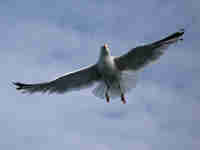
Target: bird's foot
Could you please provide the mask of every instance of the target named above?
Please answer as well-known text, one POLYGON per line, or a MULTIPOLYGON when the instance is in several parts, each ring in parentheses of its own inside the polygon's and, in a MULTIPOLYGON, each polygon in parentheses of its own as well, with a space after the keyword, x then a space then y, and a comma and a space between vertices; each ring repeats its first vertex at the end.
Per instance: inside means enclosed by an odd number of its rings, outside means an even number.
POLYGON ((126 104, 126 102, 124 94, 121 94, 121 100, 123 104, 126 104))
POLYGON ((109 103, 110 102, 110 98, 108 94, 108 93, 105 94, 106 100, 106 102, 109 103))

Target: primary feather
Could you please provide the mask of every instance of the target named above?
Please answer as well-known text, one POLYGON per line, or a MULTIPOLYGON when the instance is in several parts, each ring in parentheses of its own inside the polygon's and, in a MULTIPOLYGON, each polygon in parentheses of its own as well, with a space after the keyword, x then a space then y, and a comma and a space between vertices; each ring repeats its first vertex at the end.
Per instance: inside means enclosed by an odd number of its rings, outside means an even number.
POLYGON ((184 33, 184 30, 180 30, 180 31, 173 34, 159 41, 154 42, 150 44, 142 45, 144 46, 139 46, 130 50, 129 52, 121 56, 115 58, 115 62, 117 66, 121 71, 126 70, 138 70, 142 68, 153 61, 157 60, 171 44, 175 43, 180 40, 182 40, 181 36, 182 37, 184 33))
POLYGON ((57 78, 57 79, 47 82, 35 84, 26 84, 18 82, 13 83, 18 87, 15 89, 20 90, 21 90, 25 93, 32 93, 39 92, 46 93, 44 92, 53 93, 62 93, 73 90, 77 90, 82 88, 86 88, 87 87, 92 86, 93 83, 100 79, 96 65, 92 65, 94 66, 87 67, 77 71, 73 72, 67 74, 57 78))

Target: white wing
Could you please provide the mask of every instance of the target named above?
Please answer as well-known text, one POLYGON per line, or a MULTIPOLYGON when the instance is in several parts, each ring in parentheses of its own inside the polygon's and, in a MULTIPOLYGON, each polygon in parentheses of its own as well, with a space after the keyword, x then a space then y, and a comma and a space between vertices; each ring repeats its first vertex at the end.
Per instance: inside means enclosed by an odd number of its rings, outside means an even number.
POLYGON ((126 70, 137 70, 142 68, 153 61, 157 60, 163 53, 165 49, 167 49, 169 45, 170 45, 177 42, 177 41, 182 40, 181 38, 184 33, 184 31, 183 29, 159 41, 149 44, 142 46, 137 47, 132 49, 127 53, 119 57, 115 57, 115 62, 119 70, 123 71, 126 70))
POLYGON ((42 83, 34 84, 28 84, 18 83, 20 82, 13 83, 18 87, 15 89, 20 90, 21 90, 25 93, 32 93, 39 92, 46 93, 44 92, 53 93, 63 93, 68 91, 75 90, 88 87, 100 79, 100 75, 98 73, 96 64, 82 69, 78 71, 72 72, 62 76, 52 81, 42 83))

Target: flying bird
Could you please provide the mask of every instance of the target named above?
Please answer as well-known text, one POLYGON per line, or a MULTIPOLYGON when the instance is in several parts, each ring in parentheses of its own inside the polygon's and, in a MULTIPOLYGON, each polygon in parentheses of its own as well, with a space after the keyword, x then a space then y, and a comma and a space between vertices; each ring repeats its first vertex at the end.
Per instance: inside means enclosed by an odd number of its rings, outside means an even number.
POLYGON ((111 98, 120 97, 123 104, 126 104, 125 94, 135 87, 136 87, 137 77, 137 73, 150 63, 158 59, 165 51, 170 45, 178 42, 179 41, 183 40, 182 37, 184 33, 184 29, 180 30, 158 41, 148 44, 140 46, 133 48, 129 51, 123 55, 118 57, 111 56, 110 50, 108 45, 104 44, 100 49, 100 53, 98 61, 93 65, 83 68, 77 71, 71 72, 59 77, 54 80, 41 83, 31 84, 26 84, 19 82, 13 82, 16 86, 16 90, 20 90, 24 93, 34 93, 39 92, 46 93, 44 92, 51 93, 63 93, 75 90, 79 90, 85 88, 90 87, 96 83, 96 87, 93 89, 92 93, 99 98, 104 99, 109 103, 111 98))

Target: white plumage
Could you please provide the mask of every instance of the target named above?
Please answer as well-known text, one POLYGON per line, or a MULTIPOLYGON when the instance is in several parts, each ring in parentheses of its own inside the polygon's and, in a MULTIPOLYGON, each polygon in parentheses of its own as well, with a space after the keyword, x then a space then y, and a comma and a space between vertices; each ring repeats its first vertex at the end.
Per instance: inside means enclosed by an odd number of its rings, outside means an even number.
POLYGON ((46 93, 44 92, 53 93, 63 93, 74 90, 78 90, 84 88, 89 87, 97 83, 97 86, 94 88, 93 93, 96 96, 103 99, 106 98, 107 102, 112 98, 121 97, 122 102, 126 103, 125 99, 124 94, 128 92, 133 88, 136 87, 137 77, 137 72, 145 66, 150 63, 158 59, 162 55, 169 45, 175 43, 180 40, 182 40, 181 36, 185 33, 183 29, 159 41, 153 42, 153 43, 137 47, 132 49, 127 53, 119 57, 115 57, 111 56, 109 48, 107 44, 104 44, 101 48, 99 60, 96 64, 86 67, 74 72, 68 73, 62 76, 55 79, 55 80, 42 83, 34 84, 25 84, 18 82, 13 82, 17 86, 17 90, 21 90, 25 93, 32 93, 39 92, 46 93))

